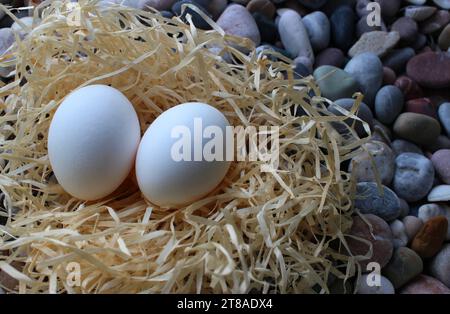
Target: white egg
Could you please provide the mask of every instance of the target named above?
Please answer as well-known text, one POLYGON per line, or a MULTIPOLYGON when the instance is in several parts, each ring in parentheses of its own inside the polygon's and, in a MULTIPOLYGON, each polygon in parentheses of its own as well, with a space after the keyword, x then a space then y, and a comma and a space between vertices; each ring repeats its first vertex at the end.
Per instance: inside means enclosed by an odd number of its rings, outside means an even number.
POLYGON ((67 193, 84 200, 95 200, 107 196, 120 186, 129 173, 133 165, 140 138, 140 129, 138 117, 130 101, 117 89, 104 85, 92 85, 76 90, 66 97, 58 108, 51 122, 48 138, 48 150, 50 162, 57 180, 67 193))
POLYGON ((139 187, 146 198, 153 203, 163 207, 178 206, 185 205, 201 198, 213 190, 223 179, 229 169, 230 163, 226 157, 226 129, 229 123, 223 114, 212 106, 201 103, 186 103, 174 107, 161 114, 150 126, 145 133, 139 147, 136 159, 136 174, 139 187), (207 131, 212 131, 208 136, 207 131))

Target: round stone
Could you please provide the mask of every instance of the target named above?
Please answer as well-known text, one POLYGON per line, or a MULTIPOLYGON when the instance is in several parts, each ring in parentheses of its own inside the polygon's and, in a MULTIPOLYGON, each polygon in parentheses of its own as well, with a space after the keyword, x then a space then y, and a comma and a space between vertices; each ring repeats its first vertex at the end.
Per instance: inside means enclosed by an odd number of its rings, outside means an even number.
POLYGON ((353 57, 362 53, 370 52, 380 57, 383 56, 390 50, 400 41, 400 37, 399 33, 395 31, 391 32, 379 31, 372 31, 364 33, 348 52, 349 56, 353 57))
POLYGON ((408 76, 415 80, 418 84, 424 87, 433 89, 446 88, 450 88, 450 54, 443 52, 434 52, 430 51, 417 55, 410 60, 407 65, 407 72, 408 76))
POLYGON ((247 9, 241 5, 236 4, 232 4, 227 7, 221 15, 217 21, 218 26, 220 26, 225 32, 227 34, 233 35, 250 39, 258 46, 261 40, 261 36, 257 25, 253 17, 247 9))
POLYGON ((378 216, 387 221, 395 220, 400 215, 400 201, 396 194, 392 190, 385 186, 381 186, 381 191, 376 182, 362 182, 357 184, 356 193, 356 197, 354 201, 354 206, 365 214, 373 214, 378 216))
POLYGON ((326 65, 318 68, 314 71, 313 75, 316 82, 321 90, 322 96, 333 101, 343 98, 351 98, 359 89, 358 83, 354 79, 352 76, 343 70, 333 66, 326 65))
POLYGON ((421 274, 414 279, 409 283, 402 288, 399 293, 402 294, 450 294, 450 289, 437 279, 421 274))
POLYGON ((386 277, 382 276, 380 276, 380 284, 378 285, 369 285, 370 279, 370 275, 364 274, 359 279, 356 286, 356 293, 359 294, 395 294, 395 292, 394 288, 392 284, 386 277))
POLYGON ((256 12, 252 14, 252 15, 258 27, 259 31, 261 35, 261 41, 264 42, 268 43, 272 43, 276 42, 279 36, 278 33, 278 29, 274 22, 261 13, 260 12, 256 12))
MULTIPOLYGON (((395 83, 397 76, 396 78, 396 74, 391 68, 384 66, 383 69, 383 85, 392 85, 395 83)), ((403 98, 403 94, 402 92, 402 96, 403 98)))
POLYGON ((446 50, 449 49, 450 45, 450 24, 448 24, 443 30, 439 36, 438 41, 438 43, 440 47, 442 50, 446 50))
POLYGON ((434 13, 431 17, 421 23, 419 30, 421 33, 427 35, 438 31, 447 25, 450 21, 450 13, 446 10, 439 10, 434 13))
POLYGON ((183 0, 174 3, 172 7, 172 11, 175 15, 180 16, 183 21, 187 22, 186 18, 187 14, 191 14, 193 24, 197 27, 201 29, 207 30, 212 28, 205 19, 199 14, 190 8, 188 7, 182 12, 182 8, 184 4, 188 4, 196 6, 198 9, 211 18, 210 14, 208 13, 206 9, 195 1, 191 0, 183 0))
POLYGON ((434 166, 437 173, 442 181, 447 184, 450 184, 450 149, 443 149, 435 152, 432 157, 431 160, 434 166))
POLYGON ((257 12, 262 14, 268 18, 272 20, 275 15, 276 11, 276 8, 274 4, 269 0, 252 0, 247 4, 247 8, 250 13, 254 13, 257 12))
POLYGON ((426 115, 410 112, 406 112, 399 115, 393 126, 394 131, 398 136, 402 138, 418 144, 424 145, 437 139, 441 132, 441 128, 438 121, 426 115))
POLYGON ((394 70, 395 72, 400 73, 404 72, 407 63, 411 58, 415 56, 415 50, 409 47, 405 48, 399 49, 395 49, 387 53, 387 55, 383 57, 383 65, 388 67, 394 70))
POLYGON ((381 14, 384 16, 389 18, 395 16, 398 11, 399 11, 401 3, 401 0, 376 0, 374 1, 379 3, 381 8, 381 14))
POLYGON ((352 8, 348 5, 344 5, 338 7, 332 14, 330 18, 331 27, 331 31, 333 46, 338 48, 343 51, 347 51, 352 45, 354 41, 355 25, 355 14, 352 8))
POLYGON ((437 11, 436 7, 428 6, 406 6, 404 10, 404 15, 413 19, 418 22, 420 22, 425 20, 431 16, 437 11))
POLYGON ((436 119, 437 117, 437 113, 434 107, 434 106, 429 98, 416 98, 418 99, 414 99, 407 101, 405 109, 406 112, 410 112, 422 114, 429 116, 436 119))
POLYGON ((368 52, 357 55, 352 58, 347 64, 344 70, 352 75, 356 80, 359 84, 364 95, 364 102, 371 106, 372 106, 377 92, 380 88, 382 84, 383 74, 383 66, 379 58, 375 54, 368 52))
POLYGON ((316 58, 314 67, 317 68, 324 65, 328 65, 333 66, 339 68, 343 66, 345 57, 343 53, 340 49, 330 47, 332 48, 327 48, 322 51, 318 54, 316 58))
POLYGON ((396 156, 400 155, 400 154, 409 152, 418 154, 423 155, 423 153, 421 149, 416 145, 408 141, 400 139, 396 139, 391 143, 391 147, 396 156))
MULTIPOLYGON (((338 107, 342 108, 348 111, 350 111, 354 105, 355 100, 350 98, 343 98, 335 101, 328 109, 328 110, 336 115, 344 115, 340 112, 338 107)), ((374 123, 372 113, 369 107, 365 103, 361 103, 357 112, 356 116, 365 122, 366 122, 369 128, 372 129, 374 123)), ((347 125, 352 126, 354 125, 355 130, 360 137, 364 137, 369 134, 365 131, 363 123, 350 118, 344 121, 347 125)), ((342 124, 338 123, 333 123, 333 125, 338 131, 342 133, 346 133, 347 129, 342 124)))
POLYGON ((379 141, 372 141, 363 145, 361 153, 352 158, 350 165, 349 170, 355 178, 357 182, 376 182, 376 175, 378 175, 382 183, 382 184, 389 185, 393 179, 395 162, 395 155, 388 145, 379 141), (372 169, 374 165, 376 169, 372 169))
POLYGON ((448 226, 448 222, 445 216, 438 216, 432 218, 426 222, 416 235, 411 243, 411 247, 417 254, 423 258, 429 258, 434 256, 441 249, 446 237, 448 226))
POLYGON ((402 221, 399 220, 395 220, 389 224, 393 235, 393 242, 394 248, 405 247, 408 243, 408 235, 407 237, 406 229, 402 221))
POLYGON ((407 283, 422 272, 423 268, 423 264, 422 260, 419 255, 412 250, 406 247, 401 247, 396 249, 390 261, 386 266, 383 271, 383 275, 387 277, 393 284, 394 288, 398 289, 407 283))
POLYGON ((432 276, 439 280, 443 283, 448 287, 450 287, 450 244, 446 244, 442 249, 433 259, 430 264, 430 272, 432 276))
POLYGON ((450 136, 450 102, 445 102, 440 105, 438 111, 439 118, 448 136, 450 136))
POLYGON ((400 41, 405 44, 410 44, 414 42, 416 37, 418 33, 418 26, 415 20, 409 17, 405 16, 396 20, 394 24, 393 23, 390 30, 398 32, 400 37, 400 41))
POLYGON ((438 185, 434 187, 433 187, 431 191, 429 193, 427 198, 429 202, 446 202, 450 201, 450 185, 438 185))
POLYGON ((311 9, 316 10, 322 7, 328 0, 297 0, 299 3, 307 8, 311 9))
POLYGON ((382 219, 374 215, 369 214, 363 216, 365 220, 369 222, 371 226, 371 229, 369 226, 361 217, 357 216, 353 217, 353 224, 349 233, 352 237, 347 237, 347 243, 353 256, 358 256, 358 260, 360 263, 363 272, 367 272, 367 265, 371 262, 377 262, 383 268, 390 260, 393 252, 392 233, 387 223, 382 219), (372 256, 370 257, 370 245, 360 240, 361 239, 368 241, 372 244, 372 256))
POLYGON ((403 108, 404 103, 404 99, 402 91, 397 87, 392 85, 388 85, 381 88, 376 95, 375 102, 375 112, 377 119, 381 122, 386 124, 390 124, 395 121, 395 120, 401 112, 403 108))
MULTIPOLYGON (((445 216, 450 223, 450 207, 448 206, 435 204, 431 203, 432 204, 425 204, 419 207, 417 215, 424 223, 434 217, 441 216, 445 216)), ((447 231, 446 241, 450 241, 450 226, 447 231)))
POLYGON ((431 189, 434 181, 434 168, 430 160, 421 155, 413 153, 405 153, 398 155, 395 162, 396 164, 396 168, 393 183, 393 187, 398 196, 409 202, 419 201, 425 197, 431 189))
POLYGON ((308 33, 303 23, 301 16, 294 10, 287 9, 281 16, 278 23, 278 29, 282 43, 285 48, 289 53, 295 57, 301 56, 309 58, 314 63, 314 55, 312 47, 310 42, 308 33))
POLYGON ((399 76, 394 84, 394 85, 398 87, 403 93, 405 100, 409 100, 419 98, 423 96, 423 92, 419 85, 413 80, 407 76, 399 76))
POLYGON ((402 221, 408 238, 408 242, 412 241, 412 240, 423 226, 423 221, 420 219, 414 216, 405 216, 402 221))
POLYGON ((327 16, 322 12, 318 10, 303 17, 303 23, 308 33, 311 45, 314 51, 318 52, 328 47, 330 40, 330 24, 327 16))
POLYGON ((450 8, 450 1, 448 0, 433 0, 433 2, 441 8, 444 9, 449 10, 450 8))

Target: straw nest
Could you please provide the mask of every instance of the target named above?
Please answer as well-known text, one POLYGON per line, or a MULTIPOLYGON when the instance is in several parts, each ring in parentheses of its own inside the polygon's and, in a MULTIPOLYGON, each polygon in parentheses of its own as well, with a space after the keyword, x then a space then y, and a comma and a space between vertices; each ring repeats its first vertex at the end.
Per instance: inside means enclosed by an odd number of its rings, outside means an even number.
POLYGON ((0 269, 18 282, 17 288, 2 286, 21 293, 296 293, 329 293, 328 284, 335 277, 344 279, 355 273, 356 259, 341 252, 346 245, 344 236, 351 225, 352 205, 352 181, 349 175, 341 170, 341 164, 355 154, 363 142, 350 126, 343 136, 335 131, 334 124, 346 125, 344 119, 360 120, 355 115, 360 99, 358 94, 352 112, 342 111, 342 116, 333 115, 327 109, 329 101, 323 98, 311 78, 295 79, 290 60, 276 54, 276 61, 268 56, 271 52, 256 53, 250 41, 227 35, 210 20, 212 31, 201 31, 180 19, 167 20, 157 13, 116 6, 104 10, 91 1, 81 1, 81 11, 62 1, 46 1, 41 6, 42 17, 22 40, 17 36, 15 45, 1 58, 2 66, 15 66, 14 81, 0 88, 2 114, 0 118, 0 157, 6 161, 0 175, 3 209, 1 214, 8 222, 1 227, 0 249, 0 269), (132 102, 139 116, 143 132, 158 115, 172 106, 189 101, 205 102, 221 110, 233 125, 251 126, 278 126, 280 130, 280 165, 276 172, 260 172, 261 161, 235 162, 221 185, 203 199, 182 208, 162 209, 143 199, 132 174, 112 196, 96 202, 84 202, 70 197, 55 181, 47 154, 47 133, 52 116, 64 97, 77 88, 96 83, 109 84, 122 91, 132 102), (304 111, 303 115, 293 115, 298 111, 304 111), (79 278, 73 271, 79 269, 79 278))

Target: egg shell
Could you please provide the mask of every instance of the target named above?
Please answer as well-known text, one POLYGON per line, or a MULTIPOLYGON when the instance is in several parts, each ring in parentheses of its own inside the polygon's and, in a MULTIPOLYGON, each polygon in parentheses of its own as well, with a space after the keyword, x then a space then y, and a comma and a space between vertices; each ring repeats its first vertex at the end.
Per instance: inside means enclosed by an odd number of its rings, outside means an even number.
MULTIPOLYGON (((230 125, 227 119, 220 111, 209 105, 201 103, 186 103, 171 108, 160 115, 149 127, 142 138, 138 151, 136 161, 136 173, 138 184, 145 197, 151 202, 162 207, 180 206, 188 204, 201 198, 213 190, 222 181, 230 166, 230 161, 226 161, 226 127, 230 125), (196 147, 202 150, 212 138, 205 138, 203 131, 210 126, 221 128, 223 143, 223 151, 222 160, 210 160, 202 154, 200 158, 196 157, 196 147), (182 136, 173 136, 172 131, 181 126, 190 132, 190 155, 190 159, 186 158, 181 160, 174 158, 173 151, 174 145, 181 142, 182 136), (200 119, 202 128, 201 132, 196 134, 195 123, 196 119, 200 119)), ((183 148, 178 152, 186 152, 183 148)))
POLYGON ((120 186, 129 173, 133 165, 140 138, 140 129, 138 117, 130 101, 117 89, 104 85, 91 85, 77 90, 68 95, 59 106, 51 122, 48 138, 48 150, 50 162, 54 173, 58 181, 65 191, 75 197, 85 200, 96 200, 107 196, 120 186))

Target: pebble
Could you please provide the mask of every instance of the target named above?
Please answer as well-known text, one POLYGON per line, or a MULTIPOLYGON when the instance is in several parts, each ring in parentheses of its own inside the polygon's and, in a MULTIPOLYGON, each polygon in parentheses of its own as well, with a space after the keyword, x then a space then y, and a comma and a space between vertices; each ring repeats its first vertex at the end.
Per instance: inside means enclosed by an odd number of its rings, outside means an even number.
POLYGON ((302 21, 308 33, 310 41, 312 47, 315 52, 319 52, 328 47, 330 40, 330 23, 327 16, 321 11, 317 11, 307 15, 303 17, 302 21))
POLYGON ((240 5, 236 4, 232 4, 226 8, 217 21, 218 26, 219 26, 228 34, 242 37, 247 38, 251 40, 258 46, 261 40, 261 36, 256 23, 254 19, 247 9, 240 5))
POLYGON ((402 90, 405 100, 409 100, 419 98, 423 96, 423 92, 419 85, 412 79, 407 76, 400 76, 393 85, 397 86, 400 90, 402 90))
POLYGON ((450 185, 439 185, 434 187, 433 187, 431 191, 429 193, 427 198, 429 202, 446 202, 450 201, 450 185))
POLYGON ((273 19, 275 15, 276 11, 276 8, 274 4, 269 0, 252 0, 246 5, 247 10, 251 13, 253 13, 257 12, 262 14, 268 18, 269 19, 273 19))
POLYGON ((356 198, 354 201, 355 208, 359 209, 364 214, 373 214, 387 221, 395 220, 400 215, 400 201, 396 194, 392 190, 385 186, 381 186, 382 190, 381 193, 376 182, 361 182, 357 184, 356 191, 356 198))
POLYGON ((307 8, 315 10, 318 9, 324 5, 328 0, 297 0, 299 3, 307 8))
POLYGON ((349 56, 353 57, 362 53, 370 52, 380 57, 385 55, 389 50, 396 46, 400 39, 399 33, 395 31, 388 32, 382 31, 374 31, 370 32, 364 33, 348 52, 349 56))
POLYGON ((392 124, 401 112, 403 108, 404 104, 404 99, 402 91, 397 87, 392 85, 388 85, 381 88, 376 95, 375 102, 375 114, 378 120, 383 123, 388 124, 392 124))
POLYGON ((412 202, 420 200, 426 196, 432 187, 434 179, 434 168, 430 160, 421 155, 413 153, 404 153, 397 156, 395 161, 396 165, 395 173, 393 183, 393 188, 397 195, 407 201, 412 202))
POLYGON ((433 0, 434 3, 443 9, 449 10, 450 8, 450 1, 448 0, 433 0))
POLYGON ((411 247, 417 254, 423 258, 428 258, 432 257, 439 252, 445 240, 448 228, 448 222, 446 216, 438 216, 432 218, 426 222, 416 235, 411 243, 411 247))
MULTIPOLYGON (((395 83, 397 76, 396 78, 396 74, 391 68, 384 66, 383 69, 383 86, 386 85, 392 85, 395 83)), ((402 96, 403 98, 403 93, 402 96)))
POLYGON ((444 149, 450 149, 450 138, 444 135, 439 135, 437 139, 436 140, 425 145, 424 144, 424 148, 430 153, 433 153, 439 150, 444 149))
POLYGON ((450 294, 450 289, 446 287, 443 283, 436 279, 425 275, 421 274, 409 283, 402 288, 399 292, 401 294, 450 294))
MULTIPOLYGON (((337 115, 343 115, 337 108, 338 107, 344 108, 345 110, 350 111, 355 103, 355 100, 350 98, 343 98, 335 101, 328 109, 331 112, 337 115)), ((369 107, 365 103, 361 103, 356 116, 368 124, 368 126, 372 129, 374 121, 373 120, 373 115, 369 107)), ((367 133, 364 128, 363 124, 359 121, 355 122, 356 121, 350 118, 343 121, 348 125, 353 125, 357 133, 361 138, 367 136, 367 133)), ((338 131, 345 133, 347 129, 340 124, 336 123, 333 124, 338 131)))
POLYGON ((393 242, 394 248, 405 247, 408 243, 408 236, 406 232, 406 229, 402 221, 398 220, 395 220, 389 224, 393 235, 393 242))
POLYGON ((445 102, 439 106, 438 113, 441 124, 442 122, 443 127, 449 137, 450 135, 450 102, 445 102))
POLYGON ((312 47, 310 42, 308 33, 302 21, 301 17, 298 13, 293 10, 287 9, 281 16, 278 25, 278 29, 280 36, 282 42, 286 50, 292 55, 296 57, 299 56, 303 56, 309 58, 314 63, 314 55, 312 47))
POLYGON ((413 19, 418 22, 424 21, 425 20, 431 16, 437 11, 436 7, 428 6, 407 6, 404 10, 404 15, 413 19))
MULTIPOLYGON (((427 222, 429 220, 434 217, 441 216, 445 216, 450 223, 450 207, 444 205, 440 205, 431 203, 432 204, 425 204, 419 207, 418 212, 418 218, 420 218, 423 222, 427 222)), ((449 241, 450 239, 450 228, 448 228, 447 233, 446 240, 449 241)))
POLYGON ((393 126, 394 132, 400 137, 415 143, 423 145, 428 143, 437 139, 437 138, 441 132, 441 128, 439 122, 435 119, 423 114, 416 113, 410 112, 406 112, 399 115, 393 126))
POLYGON ((450 13, 446 10, 437 10, 432 16, 421 23, 420 26, 419 31, 423 34, 427 35, 435 32, 438 31, 447 25, 450 21, 450 13))
POLYGON ((370 258, 359 258, 363 273, 367 271, 367 264, 371 262, 378 262, 382 268, 390 261, 393 251, 393 243, 392 245, 393 236, 388 224, 382 219, 377 216, 371 214, 363 215, 363 217, 372 225, 372 231, 365 221, 361 217, 357 216, 353 217, 353 224, 349 233, 352 237, 347 237, 347 243, 351 251, 354 256, 364 256, 370 253, 370 249, 369 245, 353 237, 361 238, 368 241, 372 244, 373 253, 370 258))
POLYGON ((324 65, 330 65, 339 68, 343 66, 345 57, 343 53, 340 49, 331 47, 331 48, 324 49, 323 51, 318 54, 315 60, 315 63, 314 67, 317 68, 324 65))
POLYGON ((440 88, 450 87, 450 54, 442 52, 434 52, 430 51, 418 55, 410 59, 407 65, 407 72, 408 76, 415 80, 418 84, 424 87, 437 89, 440 88))
POLYGON ((261 35, 261 41, 264 42, 275 42, 278 38, 279 36, 277 27, 273 21, 261 13, 260 12, 256 12, 252 14, 252 15, 256 23, 258 28, 261 35))
POLYGON ((421 149, 416 145, 415 144, 405 140, 401 139, 397 139, 393 141, 392 140, 391 147, 396 156, 400 155, 400 154, 409 152, 410 153, 414 153, 418 154, 423 155, 423 153, 421 149))
MULTIPOLYGON (((181 1, 175 2, 172 7, 172 11, 178 16, 180 16, 183 21, 187 22, 186 18, 187 14, 191 14, 193 24, 198 28, 206 30, 211 29, 211 27, 203 17, 199 14, 193 10, 189 8, 186 8, 183 12, 182 9, 182 5, 185 4, 190 4, 194 5, 205 14, 211 17, 207 10, 202 6, 196 2, 192 0, 183 0, 181 1)), ((219 21, 216 22, 219 23, 219 21)))
POLYGON ((418 26, 416 21, 409 17, 405 16, 398 19, 392 24, 391 29, 393 31, 399 32, 400 40, 402 43, 407 45, 413 43, 418 33, 418 26))
POLYGON ((356 293, 359 294, 395 294, 395 290, 392 284, 386 277, 382 276, 381 275, 379 279, 380 281, 380 285, 369 285, 368 282, 370 282, 370 275, 364 274, 359 278, 359 279, 356 286, 356 293))
POLYGON ((386 266, 383 271, 383 275, 387 277, 392 283, 395 289, 397 289, 401 287, 417 276, 422 272, 423 268, 423 264, 422 260, 419 255, 412 250, 406 247, 401 247, 396 249, 391 260, 386 266))
POLYGON ((442 181, 446 184, 450 184, 450 149, 443 149, 435 152, 432 157, 431 160, 437 173, 442 181))
POLYGON ((430 274, 434 277, 439 280, 448 287, 450 287, 450 244, 446 244, 442 249, 433 259, 430 264, 430 274))
POLYGON ((406 234, 408 238, 408 242, 412 241, 412 240, 422 227, 424 223, 423 222, 422 220, 414 216, 405 216, 402 221, 405 229, 406 234))
POLYGON ((331 30, 331 34, 333 46, 338 48, 343 51, 347 51, 352 45, 354 41, 355 25, 355 14, 353 10, 350 6, 344 5, 337 8, 332 14, 330 18, 331 30))
POLYGON ((406 102, 405 112, 411 112, 426 115, 432 118, 437 118, 437 113, 430 99, 428 98, 419 98, 411 100, 410 100, 406 102))
POLYGON ((439 47, 443 50, 447 50, 450 46, 450 24, 448 24, 443 30, 440 35, 439 34, 438 41, 439 47))
POLYGON ((400 198, 399 197, 400 202, 400 206, 401 210, 400 209, 400 214, 399 218, 403 218, 409 215, 410 210, 410 206, 409 205, 404 199, 400 198))
POLYGON ((370 106, 372 106, 377 92, 382 85, 383 73, 383 66, 379 58, 375 54, 368 52, 357 55, 352 58, 347 64, 344 69, 344 70, 352 75, 360 85, 362 91, 364 95, 364 102, 370 106))
POLYGON ((343 70, 333 66, 326 65, 318 68, 314 71, 313 75, 316 82, 319 85, 322 95, 323 96, 333 101, 343 98, 351 98, 359 89, 358 83, 356 81, 352 76, 343 70))
POLYGON ((127 1, 131 3, 127 5, 133 4, 133 2, 138 3, 138 8, 143 9, 144 9, 148 6, 155 8, 157 10, 161 11, 165 10, 169 10, 176 1, 177 0, 148 0, 142 1, 127 1))
POLYGON ((352 158, 349 169, 357 182, 376 182, 376 171, 383 185, 390 185, 394 175, 395 155, 389 146, 382 142, 378 141, 372 141, 363 145, 363 149, 359 154, 352 158), (375 165, 376 169, 373 169, 373 164, 375 165))
POLYGON ((214 18, 214 20, 217 20, 226 8, 228 5, 228 4, 227 0, 210 0, 208 5, 207 7, 208 13, 209 11, 214 18))
POLYGON ((404 48, 400 49, 395 49, 387 53, 383 58, 383 65, 388 67, 392 69, 396 72, 401 73, 405 71, 406 65, 409 60, 415 56, 415 50, 409 47, 404 48))

